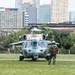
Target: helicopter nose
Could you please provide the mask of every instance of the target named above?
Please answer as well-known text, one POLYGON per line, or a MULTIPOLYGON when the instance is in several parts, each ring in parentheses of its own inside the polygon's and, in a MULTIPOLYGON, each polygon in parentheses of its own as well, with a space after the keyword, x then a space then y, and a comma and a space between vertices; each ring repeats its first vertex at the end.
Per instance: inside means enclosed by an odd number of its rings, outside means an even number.
POLYGON ((36 59, 38 59, 38 54, 33 54, 33 58, 36 59))

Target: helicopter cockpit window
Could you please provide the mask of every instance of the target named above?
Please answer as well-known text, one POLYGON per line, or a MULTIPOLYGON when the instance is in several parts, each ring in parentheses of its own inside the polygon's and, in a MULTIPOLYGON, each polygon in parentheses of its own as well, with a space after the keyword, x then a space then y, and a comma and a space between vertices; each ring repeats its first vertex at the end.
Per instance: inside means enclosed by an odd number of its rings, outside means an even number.
POLYGON ((33 48, 37 48, 37 41, 32 41, 31 44, 33 48))
POLYGON ((37 41, 27 41, 25 45, 25 48, 27 48, 31 46, 31 47, 36 48, 37 48, 37 41))
POLYGON ((25 48, 27 48, 31 46, 31 41, 27 41, 25 45, 25 48))
POLYGON ((44 47, 46 47, 46 45, 44 41, 39 41, 38 44, 39 42, 39 46, 44 47))

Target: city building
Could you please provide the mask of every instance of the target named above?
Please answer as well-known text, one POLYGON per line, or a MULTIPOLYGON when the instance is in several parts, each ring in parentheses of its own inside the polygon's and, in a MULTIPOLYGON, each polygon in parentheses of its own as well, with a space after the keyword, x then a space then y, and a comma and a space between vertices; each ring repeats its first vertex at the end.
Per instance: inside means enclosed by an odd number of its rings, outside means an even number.
POLYGON ((34 5, 38 8, 40 4, 40 0, 33 0, 33 5, 34 5))
POLYGON ((23 3, 22 4, 27 3, 34 4, 32 5, 38 6, 40 4, 40 0, 19 0, 23 3))
POLYGON ((24 12, 24 21, 22 22, 24 22, 23 26, 24 28, 28 26, 29 20, 29 16, 27 12, 24 12))
POLYGON ((23 13, 27 13, 29 20, 28 18, 29 21, 27 22, 32 23, 37 23, 37 8, 33 5, 32 5, 29 3, 24 3, 23 6, 23 8, 25 12, 23 13))
POLYGON ((37 9, 37 23, 39 23, 39 12, 40 0, 33 0, 33 4, 37 9))
POLYGON ((37 23, 37 8, 33 6, 32 6, 28 8, 26 8, 26 12, 28 13, 29 17, 29 23, 37 23))
POLYGON ((69 0, 64 1, 66 0, 51 0, 51 8, 52 6, 51 11, 52 9, 51 15, 52 17, 51 22, 54 23, 58 23, 69 22, 69 0))
POLYGON ((33 0, 22 0, 22 4, 27 3, 28 3, 32 4, 33 2, 33 0))
POLYGON ((69 16, 69 20, 70 22, 75 24, 75 11, 71 11, 69 16))
POLYGON ((45 5, 40 5, 39 8, 39 23, 47 23, 51 22, 51 6, 47 4, 43 4, 45 5))
POLYGON ((40 0, 15 0, 15 7, 18 8, 19 10, 23 10, 26 11, 28 14, 29 15, 29 23, 38 23, 38 20, 39 20, 39 5, 40 5, 40 0), (28 11, 31 11, 31 12, 28 12, 28 11), (34 15, 33 15, 34 12, 34 15), (30 14, 30 13, 32 13, 30 14), (32 14, 32 15, 31 14, 32 14))
POLYGON ((28 3, 32 4, 33 2, 33 0, 15 0, 15 8, 22 9, 24 3, 28 3))
POLYGON ((23 19, 23 14, 22 16, 23 12, 22 11, 18 11, 18 9, 16 8, 4 8, 2 9, 1 7, 0 12, 0 28, 23 28, 23 21, 22 23, 23 19))
POLYGON ((20 9, 22 5, 22 0, 15 0, 15 8, 16 8, 20 9))
POLYGON ((33 0, 15 0, 15 8, 21 9, 24 3, 28 3, 32 4, 33 2, 33 0))

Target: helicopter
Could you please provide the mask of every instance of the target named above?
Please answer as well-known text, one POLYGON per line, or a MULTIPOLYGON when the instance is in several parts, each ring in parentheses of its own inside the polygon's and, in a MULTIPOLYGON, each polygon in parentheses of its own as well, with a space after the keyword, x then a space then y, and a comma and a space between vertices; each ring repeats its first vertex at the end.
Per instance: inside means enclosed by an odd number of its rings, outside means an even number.
POLYGON ((21 61, 25 58, 32 58, 33 61, 35 61, 39 58, 46 58, 47 60, 48 55, 47 57, 48 49, 48 43, 50 43, 50 41, 45 39, 48 37, 48 34, 36 34, 33 32, 38 31, 43 31, 37 28, 33 28, 32 30, 31 28, 31 34, 24 34, 23 36, 19 36, 19 42, 12 43, 9 45, 11 45, 13 50, 18 50, 21 54, 19 57, 20 62, 21 61), (21 50, 20 51, 19 46, 21 46, 21 50))

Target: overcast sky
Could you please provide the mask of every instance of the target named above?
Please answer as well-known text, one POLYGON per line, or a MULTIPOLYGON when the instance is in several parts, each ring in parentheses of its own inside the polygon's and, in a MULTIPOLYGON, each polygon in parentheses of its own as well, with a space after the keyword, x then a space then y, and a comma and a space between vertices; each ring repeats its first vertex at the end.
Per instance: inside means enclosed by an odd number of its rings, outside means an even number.
MULTIPOLYGON (((8 8, 6 7, 13 8, 15 7, 15 0, 0 0, 0 7, 5 7, 8 8)), ((75 10, 75 0, 70 0, 70 6, 69 4, 70 10, 75 10)), ((50 4, 51 2, 51 0, 40 0, 40 4, 50 4)), ((67 0, 65 0, 65 1, 66 1, 67 0)))

